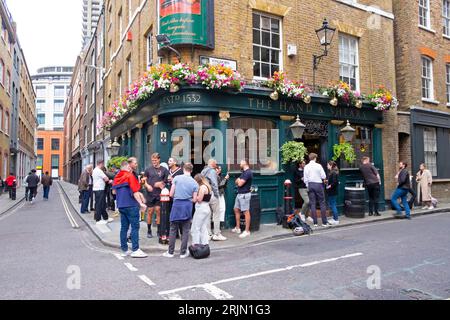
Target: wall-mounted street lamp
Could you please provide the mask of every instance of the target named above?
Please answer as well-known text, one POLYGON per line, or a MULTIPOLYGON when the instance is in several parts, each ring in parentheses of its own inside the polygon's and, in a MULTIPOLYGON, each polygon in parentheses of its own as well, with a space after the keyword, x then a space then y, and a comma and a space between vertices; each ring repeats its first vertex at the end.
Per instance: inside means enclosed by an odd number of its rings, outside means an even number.
POLYGON ((294 138, 294 140, 298 140, 302 139, 304 132, 306 128, 306 125, 303 124, 300 119, 299 115, 297 115, 297 117, 296 122, 292 125, 290 127, 292 133, 294 138))
POLYGON ((356 131, 355 129, 351 127, 349 120, 347 120, 347 126, 342 129, 341 132, 342 136, 343 136, 345 141, 347 142, 351 142, 352 141, 356 131))
POLYGON ((328 55, 328 47, 331 46, 331 45, 336 29, 330 27, 328 22, 326 18, 325 18, 323 22, 323 24, 321 28, 315 31, 318 37, 320 44, 320 45, 324 47, 324 53, 321 55, 313 55, 313 85, 314 91, 316 88, 316 71, 322 59, 328 55))
POLYGON ((118 140, 117 136, 112 144, 111 141, 110 141, 106 149, 110 157, 114 157, 118 156, 121 146, 118 141, 118 140))
POLYGON ((175 53, 178 58, 179 61, 181 61, 181 55, 179 51, 175 49, 171 46, 171 41, 169 37, 165 34, 161 34, 156 36, 157 43, 163 47, 167 48, 175 53))

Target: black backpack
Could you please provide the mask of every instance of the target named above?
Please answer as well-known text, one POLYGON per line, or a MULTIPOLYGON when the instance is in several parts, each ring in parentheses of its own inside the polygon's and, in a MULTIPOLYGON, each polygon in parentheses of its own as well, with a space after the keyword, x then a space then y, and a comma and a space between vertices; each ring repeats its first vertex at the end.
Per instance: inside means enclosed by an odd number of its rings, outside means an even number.
POLYGON ((195 259, 201 260, 199 259, 205 259, 209 257, 210 255, 210 249, 209 245, 205 245, 195 244, 196 245, 191 245, 189 248, 190 255, 195 259))
POLYGON ((313 231, 311 227, 305 222, 303 221, 299 215, 295 215, 295 217, 290 221, 289 226, 292 230, 293 230, 298 227, 299 227, 303 228, 304 232, 304 233, 309 235, 313 233, 313 231))

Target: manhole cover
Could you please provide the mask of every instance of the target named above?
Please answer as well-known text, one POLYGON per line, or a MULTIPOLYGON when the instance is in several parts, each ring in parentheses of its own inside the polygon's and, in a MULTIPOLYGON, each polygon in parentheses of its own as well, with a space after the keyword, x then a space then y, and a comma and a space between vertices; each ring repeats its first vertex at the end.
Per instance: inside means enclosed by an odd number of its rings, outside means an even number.
POLYGON ((402 289, 401 292, 401 294, 413 300, 434 300, 439 299, 439 298, 433 295, 420 290, 414 289, 402 289))

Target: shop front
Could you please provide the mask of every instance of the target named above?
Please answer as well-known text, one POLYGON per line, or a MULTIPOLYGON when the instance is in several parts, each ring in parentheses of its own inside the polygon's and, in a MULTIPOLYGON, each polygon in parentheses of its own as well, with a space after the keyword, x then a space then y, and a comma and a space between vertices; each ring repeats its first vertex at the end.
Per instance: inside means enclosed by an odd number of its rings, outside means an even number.
MULTIPOLYGON (((329 98, 313 94, 311 103, 307 104, 300 100, 284 99, 274 100, 270 98, 271 91, 265 88, 247 87, 241 92, 211 91, 201 87, 190 86, 175 93, 164 91, 156 92, 151 98, 116 123, 111 129, 111 137, 118 137, 121 145, 120 155, 137 156, 142 170, 151 165, 150 157, 153 152, 159 152, 164 163, 171 156, 194 163, 196 174, 201 171, 209 157, 214 157, 230 175, 233 181, 240 174, 239 163, 243 157, 250 159, 255 176, 253 183, 257 188, 261 201, 261 223, 276 223, 276 210, 283 207, 284 183, 286 179, 293 179, 294 166, 282 166, 279 149, 285 142, 293 140, 290 128, 298 114, 306 126, 303 141, 309 152, 318 153, 322 166, 333 157, 333 145, 342 142, 341 129, 346 125, 348 120, 356 131, 352 142, 357 155, 357 161, 352 164, 341 161, 339 208, 343 210, 345 187, 363 183, 358 167, 360 158, 367 155, 371 158, 383 178, 382 137, 383 114, 369 105, 363 104, 362 108, 330 105, 329 98)), ((231 227, 234 223, 233 209, 235 194, 235 185, 230 183, 226 192, 227 208, 226 226, 231 227)), ((383 199, 380 206, 384 207, 383 199)))

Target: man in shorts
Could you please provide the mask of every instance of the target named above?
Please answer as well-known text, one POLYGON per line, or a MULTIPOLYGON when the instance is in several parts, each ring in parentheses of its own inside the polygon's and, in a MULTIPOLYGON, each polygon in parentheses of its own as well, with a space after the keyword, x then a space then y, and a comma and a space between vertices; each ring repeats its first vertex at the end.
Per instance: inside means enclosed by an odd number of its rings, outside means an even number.
POLYGON ((243 239, 250 236, 251 215, 250 214, 251 191, 253 176, 253 174, 249 166, 248 161, 242 160, 240 165, 242 172, 241 176, 236 180, 236 185, 238 188, 238 193, 235 204, 234 208, 236 220, 236 228, 231 231, 234 233, 240 234, 240 238, 243 239), (244 213, 245 217, 246 229, 243 233, 240 228, 240 221, 241 213, 244 213))

